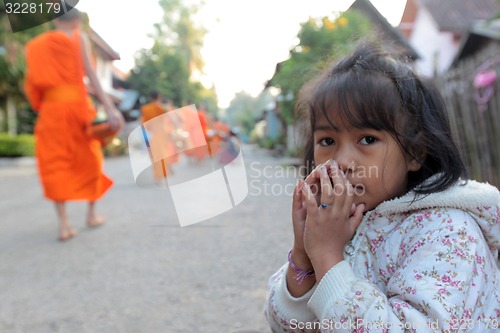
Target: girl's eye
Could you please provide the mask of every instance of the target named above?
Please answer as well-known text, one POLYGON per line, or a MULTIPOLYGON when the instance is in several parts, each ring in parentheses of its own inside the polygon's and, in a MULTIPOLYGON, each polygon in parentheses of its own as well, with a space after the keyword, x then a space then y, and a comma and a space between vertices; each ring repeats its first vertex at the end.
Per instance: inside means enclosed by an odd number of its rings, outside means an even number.
POLYGON ((319 141, 319 145, 322 146, 329 146, 334 144, 334 140, 331 138, 324 138, 320 140, 319 141))
POLYGON ((360 141, 360 144, 367 145, 375 143, 377 140, 377 139, 371 136, 367 136, 363 137, 360 141))

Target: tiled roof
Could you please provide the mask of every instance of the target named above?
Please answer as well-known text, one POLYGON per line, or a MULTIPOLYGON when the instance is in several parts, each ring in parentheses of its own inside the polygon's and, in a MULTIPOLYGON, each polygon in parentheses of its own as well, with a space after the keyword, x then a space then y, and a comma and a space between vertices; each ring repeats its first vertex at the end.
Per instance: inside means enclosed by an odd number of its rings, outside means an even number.
POLYGON ((90 31, 89 36, 91 41, 94 45, 94 46, 98 47, 106 58, 111 61, 114 60, 120 60, 120 56, 118 52, 117 52, 96 32, 91 28, 90 27, 90 31))
POLYGON ((470 29, 470 33, 463 38, 461 45, 453 61, 451 67, 455 66, 463 59, 473 55, 483 49, 495 43, 500 49, 500 19, 497 19, 489 21, 478 21, 473 24, 470 29))
POLYGON ((487 19, 500 12, 500 3, 496 0, 420 0, 421 5, 427 9, 434 19, 441 31, 448 31, 458 33, 462 33, 466 31, 475 20, 487 19))
POLYGON ((391 25, 373 5, 369 0, 355 0, 348 10, 356 10, 364 14, 373 24, 379 28, 382 34, 381 37, 389 42, 388 47, 393 41, 392 45, 401 50, 401 53, 413 59, 418 59, 419 57, 418 53, 413 48, 399 30, 391 25))

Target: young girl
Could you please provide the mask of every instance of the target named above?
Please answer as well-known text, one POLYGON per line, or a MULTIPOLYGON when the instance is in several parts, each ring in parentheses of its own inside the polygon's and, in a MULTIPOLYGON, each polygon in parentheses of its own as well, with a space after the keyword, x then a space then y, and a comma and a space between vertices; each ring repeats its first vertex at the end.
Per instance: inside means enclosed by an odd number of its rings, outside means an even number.
POLYGON ((464 179, 464 165, 450 132, 444 102, 430 83, 416 76, 406 64, 397 61, 373 46, 365 45, 357 48, 353 55, 340 62, 302 90, 299 103, 310 115, 311 132, 306 155, 306 165, 317 165, 305 180, 300 180, 293 195, 292 214, 294 242, 288 255, 288 263, 270 278, 266 315, 273 332, 397 332, 402 331, 425 332, 447 331, 498 332, 500 311, 500 274, 496 262, 500 245, 500 195, 496 187, 464 179))

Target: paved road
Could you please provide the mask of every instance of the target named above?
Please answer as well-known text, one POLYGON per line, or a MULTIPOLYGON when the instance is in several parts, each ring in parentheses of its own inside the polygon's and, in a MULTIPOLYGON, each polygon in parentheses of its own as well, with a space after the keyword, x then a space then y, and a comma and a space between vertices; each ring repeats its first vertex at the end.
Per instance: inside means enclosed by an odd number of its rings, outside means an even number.
MULTIPOLYGON (((33 163, 23 163, 18 166, 0 164, 0 332, 72 332, 109 333, 120 332, 154 333, 213 332, 269 332, 263 313, 267 279, 284 261, 292 240, 289 217, 290 194, 297 175, 288 168, 283 168, 285 161, 276 159, 254 146, 243 146, 250 194, 239 206, 223 214, 201 223, 181 228, 168 189, 157 186, 138 187, 133 179, 128 157, 108 158, 105 170, 117 183, 98 205, 98 210, 109 219, 103 227, 90 230, 84 226, 85 203, 71 202, 68 207, 71 222, 79 231, 78 236, 65 244, 56 241, 56 219, 52 204, 43 199, 33 163)), ((211 189, 198 189, 196 193, 206 193, 211 189)), ((191 167, 184 162, 183 168, 191 167)))

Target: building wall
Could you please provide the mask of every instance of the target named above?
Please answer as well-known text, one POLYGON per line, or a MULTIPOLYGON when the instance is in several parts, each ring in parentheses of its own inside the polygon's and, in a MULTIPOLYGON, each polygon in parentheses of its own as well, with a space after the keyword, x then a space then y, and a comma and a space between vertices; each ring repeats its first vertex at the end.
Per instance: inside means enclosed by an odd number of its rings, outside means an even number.
POLYGON ((105 92, 109 92, 112 91, 112 73, 111 62, 106 60, 105 60, 98 55, 96 57, 96 69, 95 67, 96 74, 100 82, 102 87, 105 92))
POLYGON ((277 115, 276 113, 276 109, 272 109, 267 112, 265 117, 266 123, 266 137, 267 137, 273 140, 277 139, 282 132, 282 126, 280 120, 277 115))
POLYGON ((417 61, 416 66, 417 71, 423 75, 430 76, 434 75, 434 68, 436 68, 438 73, 442 73, 447 70, 453 59, 458 49, 458 42, 454 41, 453 34, 448 32, 440 32, 436 24, 430 14, 426 9, 421 7, 416 16, 413 32, 409 40, 411 45, 418 51, 422 58, 417 61))

